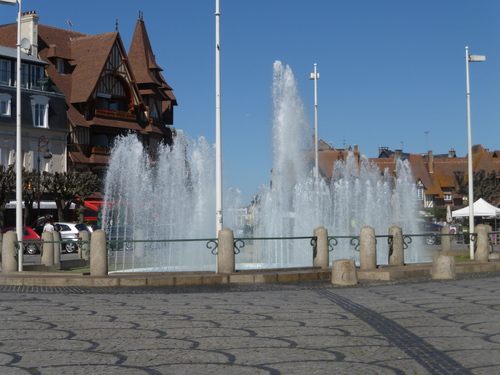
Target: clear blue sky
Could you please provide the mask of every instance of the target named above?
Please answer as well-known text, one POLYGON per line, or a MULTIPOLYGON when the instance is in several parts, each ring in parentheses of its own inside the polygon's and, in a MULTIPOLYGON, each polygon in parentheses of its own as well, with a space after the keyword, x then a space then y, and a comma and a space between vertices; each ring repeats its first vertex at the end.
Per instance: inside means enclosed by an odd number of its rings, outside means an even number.
MULTIPOLYGON (((431 149, 436 153, 445 153, 453 147, 459 156, 465 156, 467 148, 465 81, 465 46, 469 46, 471 54, 486 54, 487 62, 470 64, 473 143, 500 150, 500 0, 426 0, 412 1, 390 0, 251 0, 220 0, 221 20, 223 180, 224 188, 237 187, 243 191, 244 202, 248 203, 257 186, 268 183, 272 160, 271 140, 272 106, 270 91, 273 62, 279 60, 291 67, 296 75, 300 94, 308 110, 312 130, 314 114, 313 82, 307 79, 317 62, 320 75, 318 89, 319 137, 337 148, 357 144, 367 157, 376 157, 379 145, 395 149, 403 147, 404 152, 421 153, 431 149)), ((175 127, 194 137, 203 135, 212 143, 215 137, 215 0, 149 0, 140 2, 128 0, 113 1, 105 0, 69 1, 65 0, 23 0, 23 11, 36 10, 42 23, 69 29, 68 20, 73 24, 73 30, 93 34, 114 31, 117 18, 124 45, 128 49, 139 11, 143 11, 145 21, 158 64, 163 68, 166 80, 174 89, 179 105, 175 110, 175 127)), ((0 24, 15 22, 16 8, 1 5, 0 24)))

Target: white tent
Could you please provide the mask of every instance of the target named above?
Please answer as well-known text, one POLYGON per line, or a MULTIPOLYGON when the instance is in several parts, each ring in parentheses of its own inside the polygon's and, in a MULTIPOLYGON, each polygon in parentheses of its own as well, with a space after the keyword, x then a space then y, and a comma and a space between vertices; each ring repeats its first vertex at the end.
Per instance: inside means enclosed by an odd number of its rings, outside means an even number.
MULTIPOLYGON (((500 217, 500 208, 494 206, 490 204, 481 198, 476 201, 473 205, 474 216, 481 217, 500 217)), ((465 207, 458 210, 452 211, 452 217, 469 217, 469 207, 465 207)))

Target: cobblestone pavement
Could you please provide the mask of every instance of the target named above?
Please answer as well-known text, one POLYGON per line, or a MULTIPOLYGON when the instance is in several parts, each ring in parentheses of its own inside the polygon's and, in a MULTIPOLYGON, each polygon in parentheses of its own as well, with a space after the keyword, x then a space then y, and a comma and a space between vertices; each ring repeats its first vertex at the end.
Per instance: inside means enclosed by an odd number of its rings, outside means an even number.
POLYGON ((498 291, 500 274, 471 276, 452 281, 431 281, 427 279, 417 282, 365 284, 358 287, 340 288, 323 281, 291 284, 260 284, 181 288, 122 288, 24 287, 0 286, 0 374, 250 374, 500 374, 500 299, 498 291))

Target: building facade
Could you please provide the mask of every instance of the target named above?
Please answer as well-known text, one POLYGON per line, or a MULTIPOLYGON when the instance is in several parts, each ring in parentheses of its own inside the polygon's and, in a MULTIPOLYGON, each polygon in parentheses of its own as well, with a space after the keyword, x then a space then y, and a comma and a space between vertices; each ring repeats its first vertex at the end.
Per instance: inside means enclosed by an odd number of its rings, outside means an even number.
MULTIPOLYGON (((67 142, 68 151, 67 168, 78 171, 91 171, 100 175, 106 168, 109 157, 109 149, 116 137, 129 132, 136 134, 145 146, 154 149, 159 143, 172 144, 175 131, 173 127, 173 110, 177 103, 171 87, 167 84, 155 60, 143 19, 139 17, 128 55, 118 32, 91 35, 40 24, 36 12, 31 11, 22 14, 22 36, 29 42, 32 56, 44 62, 46 75, 66 97, 66 128, 68 133, 67 142)), ((15 47, 17 31, 16 24, 0 26, 0 45, 15 47)))
MULTIPOLYGON (((468 205, 468 196, 462 192, 462 187, 467 184, 467 177, 468 160, 467 155, 463 157, 458 157, 452 148, 447 154, 434 154, 432 150, 424 154, 413 154, 405 153, 400 150, 391 151, 386 147, 380 147, 378 158, 369 158, 369 161, 377 165, 381 171, 387 170, 394 175, 398 160, 406 160, 410 163, 417 190, 417 198, 422 209, 429 210, 436 208, 445 209, 449 206, 454 210, 468 205)), ((491 192, 500 191, 500 151, 491 151, 480 145, 475 145, 472 149, 473 170, 475 175, 488 177, 488 181, 475 181, 475 195, 487 195, 495 197, 491 192)), ((353 149, 334 149, 320 139, 319 144, 319 164, 321 176, 327 180, 331 178, 333 172, 334 164, 338 160, 344 160, 351 151, 359 161, 361 155, 356 145, 353 149)), ((492 198, 482 197, 498 207, 500 203, 500 193, 498 198, 492 198)))
MULTIPOLYGON (((68 132, 66 117, 66 104, 64 95, 44 74, 47 63, 24 51, 21 54, 21 125, 22 155, 23 167, 29 171, 34 170, 52 172, 59 172, 66 171, 67 165, 66 140, 68 132)), ((17 49, 0 45, 0 164, 7 166, 15 162, 17 127, 17 87, 17 49)))

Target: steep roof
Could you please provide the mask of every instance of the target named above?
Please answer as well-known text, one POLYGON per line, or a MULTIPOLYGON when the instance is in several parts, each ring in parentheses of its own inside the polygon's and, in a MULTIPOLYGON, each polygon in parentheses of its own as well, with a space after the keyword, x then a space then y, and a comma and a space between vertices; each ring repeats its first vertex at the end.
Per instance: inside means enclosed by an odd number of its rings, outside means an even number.
POLYGON ((176 99, 171 87, 167 83, 161 73, 163 70, 156 62, 155 56, 153 52, 148 34, 143 20, 139 18, 136 25, 129 50, 128 54, 128 58, 138 85, 143 95, 153 95, 163 99, 168 99, 172 101, 174 105, 178 105, 176 99))
POLYGON ((109 57, 113 45, 117 42, 119 37, 117 32, 111 32, 102 34, 92 35, 71 39, 71 51, 76 64, 75 68, 72 74, 73 86, 72 84, 71 99, 72 103, 86 102, 94 90, 100 78, 105 64, 109 57))

